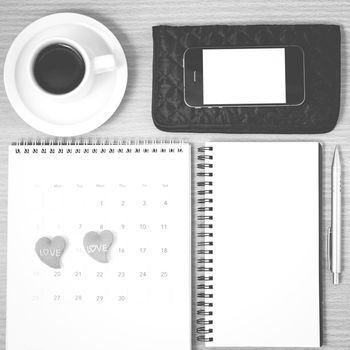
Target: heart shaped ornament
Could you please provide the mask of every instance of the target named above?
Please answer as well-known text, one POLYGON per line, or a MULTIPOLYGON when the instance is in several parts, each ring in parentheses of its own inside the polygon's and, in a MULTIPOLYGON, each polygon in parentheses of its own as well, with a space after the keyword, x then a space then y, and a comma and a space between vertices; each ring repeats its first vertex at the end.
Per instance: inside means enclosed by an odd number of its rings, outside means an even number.
POLYGON ((84 237, 83 242, 85 250, 90 257, 99 262, 104 263, 108 263, 108 252, 113 242, 113 234, 110 230, 105 230, 100 233, 93 231, 88 232, 84 237))
POLYGON ((66 240, 61 236, 56 236, 51 239, 47 237, 42 237, 37 241, 35 246, 35 250, 40 260, 48 266, 55 269, 61 269, 61 256, 62 256, 66 246, 66 240))

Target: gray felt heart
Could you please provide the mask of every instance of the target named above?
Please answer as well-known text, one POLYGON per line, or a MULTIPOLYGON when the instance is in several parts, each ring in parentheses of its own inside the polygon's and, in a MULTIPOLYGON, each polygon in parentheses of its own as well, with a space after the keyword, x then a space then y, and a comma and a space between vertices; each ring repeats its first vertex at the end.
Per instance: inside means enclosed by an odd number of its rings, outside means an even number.
POLYGON ((51 239, 47 237, 42 237, 36 242, 35 249, 36 252, 41 261, 47 265, 52 268, 59 269, 61 268, 61 257, 64 251, 66 246, 66 242, 64 238, 60 236, 57 236, 51 239))
POLYGON ((94 231, 87 232, 83 240, 84 247, 89 256, 90 256, 97 261, 104 263, 108 263, 108 251, 113 242, 113 233, 108 230, 103 230, 100 234, 94 231))

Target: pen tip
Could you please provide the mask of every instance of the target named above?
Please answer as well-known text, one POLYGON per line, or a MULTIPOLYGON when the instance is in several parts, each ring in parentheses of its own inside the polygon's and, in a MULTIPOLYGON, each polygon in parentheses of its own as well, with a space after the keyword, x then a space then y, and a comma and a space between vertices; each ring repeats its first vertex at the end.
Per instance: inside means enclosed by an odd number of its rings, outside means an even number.
POLYGON ((340 160, 339 147, 340 146, 336 145, 334 150, 333 157, 333 162, 335 161, 339 162, 340 160))

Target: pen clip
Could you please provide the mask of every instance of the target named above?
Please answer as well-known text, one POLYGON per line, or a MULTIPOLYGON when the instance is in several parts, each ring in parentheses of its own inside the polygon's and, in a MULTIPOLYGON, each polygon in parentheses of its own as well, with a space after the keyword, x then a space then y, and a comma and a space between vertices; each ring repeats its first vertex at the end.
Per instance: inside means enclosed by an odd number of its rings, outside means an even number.
POLYGON ((326 246, 327 262, 328 268, 331 272, 331 234, 332 230, 331 227, 328 227, 327 232, 326 246))

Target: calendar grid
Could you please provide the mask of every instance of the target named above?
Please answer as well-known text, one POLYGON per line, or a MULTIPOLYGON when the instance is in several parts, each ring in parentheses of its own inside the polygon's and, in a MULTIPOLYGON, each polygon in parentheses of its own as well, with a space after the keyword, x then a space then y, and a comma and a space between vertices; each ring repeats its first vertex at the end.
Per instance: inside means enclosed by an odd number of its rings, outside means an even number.
MULTIPOLYGON (((110 331, 101 343, 123 346, 128 339, 119 336, 141 323, 145 338, 154 338, 155 328, 164 328, 164 334, 172 335, 174 330, 186 335, 183 340, 190 339, 191 323, 190 307, 191 303, 191 227, 190 222, 191 196, 190 145, 180 142, 115 142, 107 141, 102 143, 74 142, 67 143, 33 142, 26 141, 10 146, 9 221, 9 260, 8 309, 9 313, 8 338, 22 348, 30 344, 38 348, 45 348, 47 339, 56 337, 54 330, 46 330, 47 323, 58 324, 62 334, 69 334, 72 326, 77 327, 77 339, 87 336, 91 344, 86 344, 86 349, 97 349, 95 332, 103 334, 104 330, 91 328, 93 324, 104 324, 110 331), (29 344, 23 344, 15 335, 21 328, 26 333, 25 323, 36 323, 36 330, 23 336, 29 344), (158 315, 159 323, 145 325, 145 317, 150 313, 158 315), (176 317, 165 327, 162 320, 169 311, 176 317), (89 310, 96 319, 92 324, 81 310, 89 310), (187 327, 175 319, 188 319, 187 327), (41 339, 40 334, 45 328, 46 336, 41 339), (70 318, 63 316, 64 311, 70 318)), ((59 338, 53 350, 73 347, 59 338)), ((77 341, 75 348, 82 345, 77 341)))

